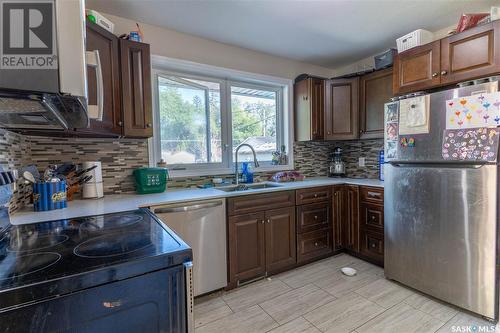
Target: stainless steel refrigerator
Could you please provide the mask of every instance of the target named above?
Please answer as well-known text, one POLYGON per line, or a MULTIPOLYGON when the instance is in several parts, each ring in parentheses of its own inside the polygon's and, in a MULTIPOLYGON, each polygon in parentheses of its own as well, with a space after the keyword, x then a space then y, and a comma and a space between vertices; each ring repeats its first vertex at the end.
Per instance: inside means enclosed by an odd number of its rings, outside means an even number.
POLYGON ((386 104, 385 173, 385 276, 442 300, 491 319, 498 319, 498 288, 496 271, 498 266, 498 209, 499 205, 498 186, 498 165, 496 155, 498 151, 498 131, 500 100, 493 101, 498 98, 499 83, 494 81, 429 94, 423 106, 405 104, 405 113, 400 109, 405 100, 386 104), (407 120, 413 107, 419 110, 415 120, 407 120), (478 98, 479 104, 472 108, 473 100, 478 98), (471 123, 473 116, 479 119, 471 123))

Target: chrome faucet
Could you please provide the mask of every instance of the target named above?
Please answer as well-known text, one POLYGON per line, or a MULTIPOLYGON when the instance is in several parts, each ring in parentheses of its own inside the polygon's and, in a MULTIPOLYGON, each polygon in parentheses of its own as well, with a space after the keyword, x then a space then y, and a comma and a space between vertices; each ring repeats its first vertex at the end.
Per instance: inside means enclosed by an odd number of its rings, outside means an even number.
POLYGON ((256 157, 256 153, 254 149, 251 145, 244 143, 243 143, 238 146, 237 147, 235 151, 235 184, 238 185, 239 183, 238 164, 238 153, 241 147, 246 146, 250 148, 253 154, 254 162, 255 167, 259 167, 259 164, 256 157))

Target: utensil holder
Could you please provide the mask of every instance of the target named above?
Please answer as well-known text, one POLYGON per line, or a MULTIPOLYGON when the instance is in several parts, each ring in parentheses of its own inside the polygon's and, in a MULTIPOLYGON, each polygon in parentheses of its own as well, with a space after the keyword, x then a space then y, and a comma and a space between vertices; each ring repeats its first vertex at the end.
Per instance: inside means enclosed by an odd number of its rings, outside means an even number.
POLYGON ((67 207, 66 196, 66 181, 62 181, 58 182, 39 182, 33 184, 33 195, 34 211, 46 211, 65 208, 67 207))

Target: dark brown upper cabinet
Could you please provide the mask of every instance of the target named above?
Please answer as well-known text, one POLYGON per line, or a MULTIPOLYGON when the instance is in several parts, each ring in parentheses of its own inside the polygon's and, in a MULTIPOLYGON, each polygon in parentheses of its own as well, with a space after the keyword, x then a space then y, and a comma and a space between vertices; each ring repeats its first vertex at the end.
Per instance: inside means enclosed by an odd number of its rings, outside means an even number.
POLYGON ((395 58, 393 70, 393 90, 395 95, 405 93, 427 89, 436 86, 440 84, 440 41, 436 41, 431 43, 420 46, 398 54, 395 58))
POLYGON ((301 141, 320 140, 324 139, 324 124, 325 96, 325 80, 317 78, 309 78, 295 83, 294 88, 295 120, 295 141, 301 141))
POLYGON ((409 50, 399 54, 395 57, 393 80, 393 90, 395 95, 444 86, 488 76, 500 74, 500 20, 491 23, 479 26, 458 34, 453 35, 409 50))
POLYGON ((392 72, 392 67, 365 75, 360 78, 360 100, 359 104, 360 120, 360 139, 384 138, 384 104, 388 102, 393 95, 392 86, 392 81, 393 77, 392 72))
POLYGON ((325 116, 325 138, 328 140, 343 140, 358 139, 359 127, 358 121, 359 111, 358 105, 359 97, 358 93, 359 85, 359 77, 345 79, 336 79, 327 81, 325 116))
POLYGON ((441 70, 440 75, 442 84, 450 84, 495 74, 500 72, 500 21, 494 21, 494 22, 445 38, 441 40, 441 70))
MULTIPOLYGON (((87 21, 86 26, 86 51, 98 51, 101 65, 103 92, 103 114, 102 121, 91 119, 89 128, 85 129, 78 129, 77 133, 85 135, 110 136, 120 136, 122 132, 121 124, 122 120, 121 103, 120 66, 119 40, 115 35, 95 24, 87 21)), ((87 68, 88 81, 87 85, 88 89, 88 98, 89 108, 97 108, 98 101, 98 94, 97 69, 90 67, 87 68)))
MULTIPOLYGON (((146 138, 153 136, 152 115, 152 97, 150 48, 148 44, 120 39, 101 27, 91 22, 87 22, 86 33, 87 31, 86 47, 87 51, 98 51, 101 66, 103 101, 103 112, 102 121, 91 119, 89 128, 71 131, 66 134, 87 137, 113 137, 146 138)), ((98 68, 88 66, 87 70, 88 78, 88 97, 89 109, 97 109, 99 89, 97 79, 98 68)))
POLYGON ((123 135, 126 137, 132 137, 145 138, 153 136, 152 115, 151 69, 150 48, 148 44, 120 39, 121 66, 123 117, 123 135))

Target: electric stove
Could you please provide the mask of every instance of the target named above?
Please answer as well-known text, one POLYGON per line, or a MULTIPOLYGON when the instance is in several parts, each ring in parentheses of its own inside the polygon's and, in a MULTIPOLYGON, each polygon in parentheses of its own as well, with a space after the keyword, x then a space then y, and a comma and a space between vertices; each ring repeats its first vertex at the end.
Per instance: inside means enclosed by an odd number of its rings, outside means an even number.
MULTIPOLYGON (((97 307, 102 306, 105 318, 111 313, 130 313, 125 308, 140 314, 143 302, 170 307, 174 303, 186 308, 188 294, 185 281, 186 277, 184 266, 192 260, 192 252, 188 245, 177 236, 145 208, 131 211, 24 225, 9 226, 0 236, 0 330, 26 328, 16 318, 30 321, 29 316, 30 310, 42 312, 47 301, 59 301, 69 316, 72 305, 78 318, 66 318, 66 325, 58 324, 54 316, 54 323, 58 330, 75 329, 86 331, 108 328, 117 329, 119 325, 116 318, 106 324, 97 317, 98 309, 86 319, 82 317, 82 300, 91 305, 94 298, 98 296, 97 307), (107 290, 112 290, 117 282, 122 283, 121 289, 129 287, 129 291, 120 298, 120 306, 106 306, 114 302, 105 297, 107 290), (156 298, 155 293, 161 295, 163 286, 165 299, 143 299, 148 287, 154 285, 157 291, 152 291, 149 297, 156 298), (171 278, 169 274, 147 282, 152 273, 164 271, 176 267, 171 278), (93 297, 87 296, 84 292, 100 289, 93 297), (70 295, 79 295, 72 304, 70 295), (173 296, 182 297, 182 300, 172 300, 173 296), (90 324, 91 329, 83 329, 90 324), (176 291, 171 290, 173 286, 177 287, 176 291)), ((186 327, 184 323, 162 322, 160 311, 153 327, 175 326, 173 332, 186 327)), ((45 317, 44 322, 47 333, 53 328, 45 317)), ((124 326, 125 331, 133 332, 133 322, 124 326)), ((146 324, 136 317, 138 327, 146 324)), ((52 312, 59 312, 51 305, 52 312)), ((128 314, 128 322, 133 317, 128 314)), ((149 314, 149 309, 142 309, 149 314)))

